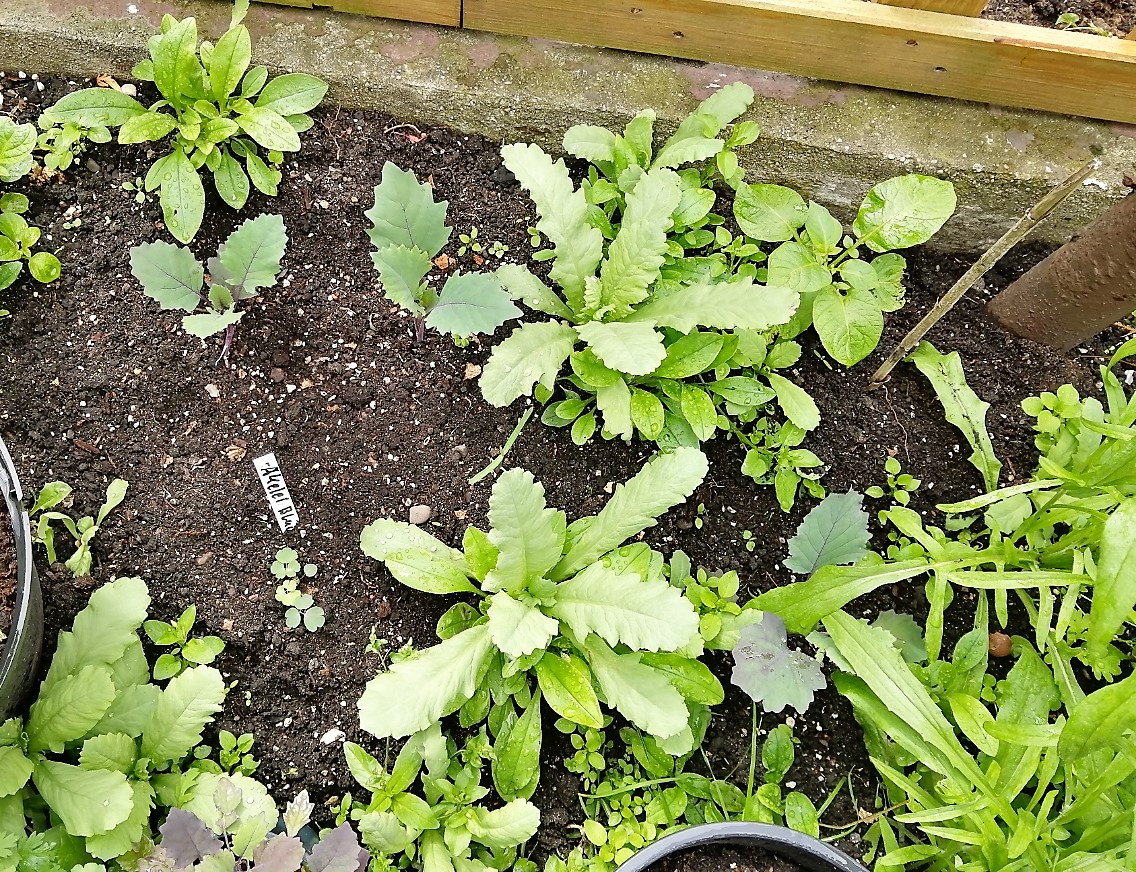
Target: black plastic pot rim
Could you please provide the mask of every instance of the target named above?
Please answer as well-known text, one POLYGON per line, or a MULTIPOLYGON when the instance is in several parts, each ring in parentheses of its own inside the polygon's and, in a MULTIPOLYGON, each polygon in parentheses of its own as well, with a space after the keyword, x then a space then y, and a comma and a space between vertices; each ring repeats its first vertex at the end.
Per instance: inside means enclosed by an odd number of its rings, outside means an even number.
POLYGON ((795 863, 808 872, 868 872, 862 865, 836 848, 819 840, 785 827, 751 822, 727 822, 694 826, 666 836, 639 851, 618 868, 616 872, 643 872, 666 858, 691 850, 729 845, 759 849, 782 859, 795 863))
POLYGON ((38 578, 33 561, 30 522, 23 506, 23 495, 14 464, 4 442, 0 438, 0 489, 3 493, 4 510, 0 517, 0 524, 10 524, 14 538, 18 576, 8 635, 0 652, 0 721, 13 714, 27 693, 35 676, 43 638, 42 602, 38 578))

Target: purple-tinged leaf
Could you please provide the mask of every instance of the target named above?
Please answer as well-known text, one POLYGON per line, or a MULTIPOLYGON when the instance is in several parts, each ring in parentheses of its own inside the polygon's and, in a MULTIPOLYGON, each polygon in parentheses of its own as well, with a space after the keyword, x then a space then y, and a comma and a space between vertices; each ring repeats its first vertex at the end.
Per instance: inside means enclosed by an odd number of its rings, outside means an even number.
POLYGON ((173 808, 159 830, 162 836, 161 847, 172 860, 175 869, 183 869, 192 866, 205 857, 222 850, 223 844, 196 815, 178 808, 173 808))
POLYGON ((799 574, 810 575, 821 567, 854 563, 866 554, 869 538, 867 513, 862 510, 862 495, 849 490, 846 494, 832 493, 810 511, 788 544, 789 556, 784 563, 787 568, 799 574))
POLYGON ((254 857, 253 872, 299 872, 303 863, 305 854, 304 846, 298 838, 293 836, 278 835, 268 839, 257 848, 254 857))
POLYGON ((309 872, 361 872, 367 868, 370 856, 366 850, 361 848, 356 834, 349 824, 345 823, 335 829, 316 845, 308 857, 306 863, 309 872))
POLYGON ((787 704, 800 713, 805 712, 813 700, 815 692, 826 687, 826 680, 818 661, 788 647, 785 624, 776 614, 766 612, 760 623, 748 625, 742 629, 740 641, 733 651, 735 664, 731 677, 732 682, 768 711, 774 713, 782 711, 787 704))

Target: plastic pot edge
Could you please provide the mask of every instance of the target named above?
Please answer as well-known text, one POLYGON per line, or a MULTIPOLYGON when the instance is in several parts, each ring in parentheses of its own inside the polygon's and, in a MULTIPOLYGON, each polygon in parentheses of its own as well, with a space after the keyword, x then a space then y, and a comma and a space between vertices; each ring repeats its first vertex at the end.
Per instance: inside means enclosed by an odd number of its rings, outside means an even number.
POLYGON ((10 524, 14 537, 18 575, 10 627, 0 655, 0 721, 14 714, 27 695, 35 678, 44 635, 42 597, 39 581, 32 557, 32 542, 29 518, 23 507, 22 492, 15 466, 4 442, 0 438, 0 481, 5 507, 0 523, 10 524))
POLYGON ((643 872, 667 857, 689 850, 722 845, 748 846, 761 849, 780 858, 796 863, 809 872, 867 872, 864 866, 838 849, 819 840, 785 827, 751 822, 727 822, 697 825, 669 835, 643 848, 619 867, 615 872, 643 872))

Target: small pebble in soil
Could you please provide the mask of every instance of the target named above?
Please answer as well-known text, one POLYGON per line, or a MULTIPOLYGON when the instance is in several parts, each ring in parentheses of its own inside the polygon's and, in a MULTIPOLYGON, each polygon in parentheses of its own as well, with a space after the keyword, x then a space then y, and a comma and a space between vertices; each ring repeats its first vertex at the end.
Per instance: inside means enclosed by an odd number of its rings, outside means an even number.
POLYGON ((432 509, 429 505, 417 504, 409 508, 409 521, 411 524, 420 525, 424 524, 432 518, 432 509))
POLYGON ((272 381, 278 384, 283 382, 286 378, 286 374, 282 368, 275 367, 270 370, 270 377, 272 381))
POLYGON ((1012 652, 1012 641, 1009 635, 999 632, 994 632, 989 635, 989 653, 995 657, 1008 657, 1012 652))

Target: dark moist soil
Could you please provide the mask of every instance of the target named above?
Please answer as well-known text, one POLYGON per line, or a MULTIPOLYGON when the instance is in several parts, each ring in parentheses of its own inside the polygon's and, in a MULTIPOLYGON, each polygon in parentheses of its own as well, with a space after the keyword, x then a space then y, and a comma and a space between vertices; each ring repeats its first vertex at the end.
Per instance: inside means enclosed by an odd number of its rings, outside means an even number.
POLYGON ((664 860, 651 866, 649 872, 806 872, 801 866, 758 849, 727 846, 706 848, 688 851, 668 857, 664 860))
POLYGON ((1079 16, 1080 20, 1074 30, 1093 33, 1101 31, 1121 38, 1136 27, 1136 3, 1131 0, 989 0, 981 17, 995 20, 1021 23, 1031 25, 1055 28, 1058 17, 1068 11, 1079 16))
MULTIPOLYGON (((471 255, 459 256, 457 235, 477 226, 479 241, 508 245, 505 261, 527 260, 531 204, 499 161, 498 144, 440 128, 415 128, 379 115, 331 108, 320 111, 298 157, 288 161, 278 199, 254 195, 240 217, 212 196, 193 250, 204 260, 242 219, 268 211, 284 215, 290 240, 279 287, 266 290, 246 311, 228 369, 215 366, 220 342, 193 339, 144 295, 128 271, 128 249, 142 242, 166 238, 156 201, 140 205, 120 185, 146 173, 145 147, 95 146, 62 181, 16 186, 33 199, 32 217, 64 264, 63 278, 47 288, 24 281, 1 300, 13 315, 0 326, 0 426, 29 492, 58 478, 75 486, 75 512, 94 513, 115 475, 130 480, 130 492, 96 537, 93 580, 42 567, 49 637, 68 625, 95 585, 117 576, 140 575, 150 584, 154 615, 167 619, 196 602, 199 633, 216 633, 228 643, 218 665, 236 685, 219 725, 256 734, 261 776, 281 800, 306 787, 318 805, 353 787, 339 744, 347 737, 382 755, 386 747, 357 728, 356 701, 381 660, 365 649, 372 632, 392 647, 435 642, 435 621, 455 598, 426 596, 400 586, 357 548, 361 528, 378 516, 407 520, 410 506, 430 506, 429 531, 455 545, 469 523, 484 527, 492 476, 472 487, 466 481, 496 455, 522 408, 493 409, 481 400, 475 379, 491 343, 460 348, 432 333, 416 346, 410 321, 379 294, 363 218, 386 159, 432 181, 456 231, 445 252, 463 271, 480 268, 471 255), (307 588, 328 616, 318 633, 286 629, 268 565, 285 544, 320 569, 307 588), (271 518, 251 460, 274 450, 299 510, 299 529, 283 536, 271 518)), ((910 304, 890 318, 879 351, 848 374, 809 345, 791 375, 817 399, 825 423, 806 444, 833 466, 825 481, 833 491, 880 484, 889 452, 925 484, 911 504, 934 515, 933 504, 973 496, 982 485, 957 432, 947 424, 926 380, 902 365, 883 390, 866 392, 866 381, 883 356, 969 263, 914 251, 909 274, 910 304)), ((1027 480, 1035 464, 1030 423, 1018 406, 1022 397, 1069 382, 1092 391, 1108 336, 1067 357, 1006 335, 981 314, 986 298, 1045 254, 1032 250, 991 275, 992 290, 974 292, 933 333, 940 350, 961 352, 972 387, 992 405, 988 422, 1009 483, 1027 480)), ((692 498, 647 531, 646 541, 668 553, 678 547, 711 569, 740 571, 745 599, 794 579, 779 563, 808 504, 782 514, 771 491, 740 476, 737 445, 710 443, 711 473, 692 498), (752 531, 755 547, 747 552, 742 531, 752 531)), ((849 776, 860 808, 843 788, 823 820, 834 832, 873 808, 875 785, 849 705, 831 689, 804 716, 764 716, 760 732, 788 720, 801 742, 785 787, 802 789, 818 804, 849 776)), ((651 454, 640 442, 573 445, 568 433, 531 422, 504 465, 525 467, 547 486, 549 503, 576 517, 592 514, 651 454)), ((575 778, 550 763, 535 798, 544 816, 536 854, 571 848, 580 811, 575 778)), ((750 708, 733 692, 712 726, 706 747, 714 774, 745 773, 750 737, 750 708)), ((4 110, 27 122, 68 87, 64 82, 7 81, 4 110)), ((863 615, 891 609, 926 615, 921 584, 885 588, 853 606, 863 615)), ((960 594, 949 614, 948 640, 969 629, 971 602, 960 594)), ((558 734, 546 725, 551 760, 558 734)), ((714 665, 726 677, 730 664, 721 656, 714 665)))

